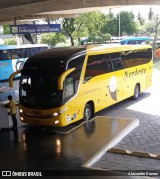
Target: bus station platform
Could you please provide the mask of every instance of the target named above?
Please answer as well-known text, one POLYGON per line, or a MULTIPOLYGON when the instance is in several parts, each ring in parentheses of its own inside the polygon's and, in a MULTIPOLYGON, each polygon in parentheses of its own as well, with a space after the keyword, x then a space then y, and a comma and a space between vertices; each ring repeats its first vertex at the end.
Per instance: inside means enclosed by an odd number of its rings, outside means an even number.
POLYGON ((86 162, 94 162, 103 155, 106 151, 117 143, 123 138, 131 131, 139 125, 138 119, 128 119, 97 116, 90 121, 82 123, 68 133, 64 134, 57 132, 53 130, 47 130, 47 127, 27 125, 21 125, 16 131, 12 130, 2 130, 0 133, 0 144, 4 144, 0 146, 0 156, 1 160, 0 167, 3 170, 83 170, 86 162))
MULTIPOLYGON (((138 100, 132 100, 128 99, 101 111, 96 114, 99 120, 95 118, 87 123, 82 122, 75 129, 65 133, 61 133, 58 131, 54 131, 50 128, 27 125, 19 122, 17 131, 9 130, 0 130, 0 156, 1 160, 0 165, 1 170, 26 170, 51 171, 50 175, 60 175, 63 179, 68 177, 76 175, 76 179, 80 176, 90 179, 98 179, 102 177, 107 178, 140 178, 140 176, 127 176, 121 175, 121 171, 126 171, 131 172, 133 171, 158 173, 159 178, 160 174, 159 168, 160 164, 159 155, 160 157, 160 113, 159 109, 160 103, 160 97, 159 93, 160 85, 159 81, 160 77, 160 70, 153 71, 153 84, 151 88, 140 94, 138 100), (129 128, 131 120, 135 120, 137 118, 140 124, 129 132, 124 131, 126 123, 129 128), (124 132, 124 136, 110 146, 113 140, 111 138, 107 139, 108 137, 106 132, 110 130, 115 139, 124 132), (107 127, 107 125, 112 118, 112 124, 113 128, 107 127), (123 121, 120 126, 116 121, 123 121), (120 170, 118 177, 115 173, 120 170), (108 122, 104 123, 104 118, 108 122)), ((143 178, 158 177, 157 176, 150 176, 143 176, 143 178)))

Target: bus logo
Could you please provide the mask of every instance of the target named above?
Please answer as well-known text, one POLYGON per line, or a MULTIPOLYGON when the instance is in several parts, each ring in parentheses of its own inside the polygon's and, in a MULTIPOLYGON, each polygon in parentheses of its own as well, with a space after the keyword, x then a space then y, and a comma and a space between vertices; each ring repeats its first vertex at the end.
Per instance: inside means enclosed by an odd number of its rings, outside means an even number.
POLYGON ((24 63, 23 61, 18 61, 16 64, 16 71, 21 70, 23 69, 24 63))
POLYGON ((112 99, 116 101, 117 101, 117 78, 114 76, 112 76, 109 83, 109 92, 111 96, 112 99))

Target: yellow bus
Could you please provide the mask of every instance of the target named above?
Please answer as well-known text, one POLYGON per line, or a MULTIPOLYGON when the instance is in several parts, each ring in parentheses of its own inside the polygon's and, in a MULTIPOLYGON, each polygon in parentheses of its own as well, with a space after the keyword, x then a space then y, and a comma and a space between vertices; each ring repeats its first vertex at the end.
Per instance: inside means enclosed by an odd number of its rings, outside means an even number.
POLYGON ((22 122, 26 123, 53 126, 63 127, 82 119, 89 120, 93 117, 95 113, 105 108, 130 97, 137 99, 140 93, 150 87, 152 82, 152 49, 150 45, 115 45, 106 45, 86 46, 72 47, 56 48, 44 51, 31 57, 26 61, 22 70, 12 74, 10 78, 10 85, 13 86, 13 78, 17 73, 21 73, 19 89, 19 98, 20 118, 22 122))

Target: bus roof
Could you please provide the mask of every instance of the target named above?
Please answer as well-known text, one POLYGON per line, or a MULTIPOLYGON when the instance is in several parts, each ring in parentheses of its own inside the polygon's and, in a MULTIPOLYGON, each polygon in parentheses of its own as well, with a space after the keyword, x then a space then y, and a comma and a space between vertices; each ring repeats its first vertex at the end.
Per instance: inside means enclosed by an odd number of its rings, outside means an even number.
POLYGON ((128 51, 134 50, 137 51, 141 49, 144 50, 151 49, 151 45, 122 45, 112 44, 114 45, 108 44, 110 45, 99 45, 85 46, 67 47, 63 47, 55 48, 43 51, 39 53, 28 58, 24 65, 23 70, 24 73, 26 73, 26 71, 31 70, 35 71, 35 69, 38 69, 43 71, 43 73, 53 73, 53 69, 56 68, 60 73, 61 69, 63 72, 67 66, 67 64, 72 58, 77 57, 83 55, 96 55, 101 54, 128 51))
POLYGON ((85 55, 87 51, 87 53, 88 55, 101 54, 105 52, 106 53, 116 52, 132 50, 145 49, 151 48, 151 45, 123 45, 123 46, 119 44, 109 44, 105 45, 101 44, 103 45, 95 45, 85 46, 67 47, 63 47, 55 48, 43 51, 29 58, 30 61, 34 60, 38 61, 36 60, 40 61, 45 59, 46 62, 47 58, 49 61, 54 61, 52 60, 58 61, 63 60, 61 61, 66 61, 69 59, 79 55, 85 55))
POLYGON ((131 38, 126 38, 120 41, 120 43, 122 43, 130 41, 141 41, 144 40, 142 41, 151 40, 151 38, 149 37, 129 37, 131 38))
POLYGON ((151 45, 128 45, 112 44, 108 44, 106 45, 96 46, 92 46, 88 47, 88 54, 92 54, 96 53, 97 54, 101 54, 102 52, 105 53, 103 52, 108 53, 116 52, 127 51, 131 50, 146 49, 151 48, 151 45))
POLYGON ((0 50, 5 50, 14 49, 27 48, 41 47, 48 47, 48 45, 46 44, 32 44, 18 45, 9 45, 5 44, 7 45, 3 44, 5 45, 0 45, 0 50))
POLYGON ((82 46, 78 46, 76 47, 61 47, 49 49, 41 52, 29 58, 29 59, 33 60, 31 59, 44 59, 65 60, 69 57, 73 57, 81 54, 85 54, 86 52, 86 47, 82 46))

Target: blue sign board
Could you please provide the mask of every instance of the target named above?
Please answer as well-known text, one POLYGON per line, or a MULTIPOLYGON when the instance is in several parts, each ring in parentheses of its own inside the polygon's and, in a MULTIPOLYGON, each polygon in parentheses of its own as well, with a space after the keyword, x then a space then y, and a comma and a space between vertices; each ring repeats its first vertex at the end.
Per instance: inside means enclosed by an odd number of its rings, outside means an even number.
POLYGON ((59 32, 61 31, 60 24, 45 24, 41 25, 35 24, 25 24, 23 25, 12 25, 10 26, 11 32, 11 34, 18 34, 33 33, 44 33, 55 32, 59 32))

